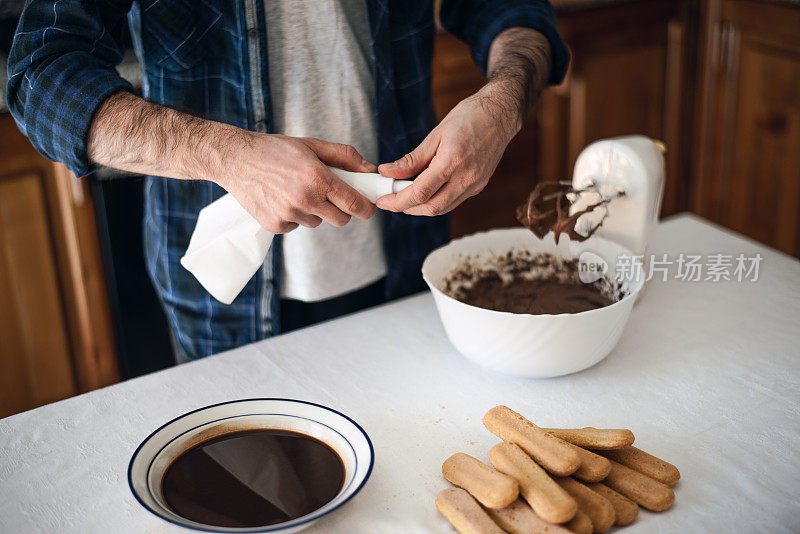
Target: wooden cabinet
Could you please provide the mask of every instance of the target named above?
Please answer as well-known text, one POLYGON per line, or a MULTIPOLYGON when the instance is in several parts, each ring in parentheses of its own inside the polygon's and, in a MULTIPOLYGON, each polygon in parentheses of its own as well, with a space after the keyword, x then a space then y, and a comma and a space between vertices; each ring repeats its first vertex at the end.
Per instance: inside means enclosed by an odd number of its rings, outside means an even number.
POLYGON ((800 256, 800 72, 800 7, 792 4, 745 0, 710 0, 703 5, 703 50, 697 102, 697 156, 695 160, 692 206, 694 211, 721 224, 795 256, 800 256))
POLYGON ((115 382, 117 377, 114 343, 93 210, 85 183, 77 180, 62 165, 53 163, 40 156, 16 127, 9 114, 0 114, 0 277, 0 417, 28 409, 115 382))
POLYGON ((687 107, 681 93, 686 83, 685 59, 687 14, 685 2, 644 1, 640 0, 569 11, 559 15, 559 25, 562 36, 572 52, 572 63, 566 80, 562 85, 544 92, 539 109, 540 138, 539 153, 539 178, 543 180, 570 180, 574 163, 584 147, 596 140, 622 135, 641 134, 664 141, 667 146, 667 177, 662 214, 667 215, 686 208, 686 196, 684 147, 681 132, 687 107))
POLYGON ((76 376, 69 353, 67 328, 65 324, 52 239, 52 226, 49 220, 45 182, 48 178, 42 170, 29 168, 0 177, 0 310, 0 416, 9 415, 25 409, 73 395, 78 392, 76 376))

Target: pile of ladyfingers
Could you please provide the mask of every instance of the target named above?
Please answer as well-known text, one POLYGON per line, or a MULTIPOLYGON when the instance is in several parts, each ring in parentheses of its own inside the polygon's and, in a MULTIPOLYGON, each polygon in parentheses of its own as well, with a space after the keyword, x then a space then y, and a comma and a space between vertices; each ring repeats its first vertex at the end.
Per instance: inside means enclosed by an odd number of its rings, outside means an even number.
POLYGON ((457 453, 446 460, 442 467, 443 476, 458 488, 444 489, 436 498, 436 507, 461 534, 508 533, 514 534, 607 532, 613 525, 628 525, 636 519, 639 506, 655 512, 666 510, 675 501, 672 487, 681 477, 676 467, 632 446, 634 435, 630 430, 585 428, 579 429, 540 428, 506 406, 497 406, 488 411, 482 420, 486 428, 504 441, 490 449, 489 459, 494 468, 465 453, 457 453))

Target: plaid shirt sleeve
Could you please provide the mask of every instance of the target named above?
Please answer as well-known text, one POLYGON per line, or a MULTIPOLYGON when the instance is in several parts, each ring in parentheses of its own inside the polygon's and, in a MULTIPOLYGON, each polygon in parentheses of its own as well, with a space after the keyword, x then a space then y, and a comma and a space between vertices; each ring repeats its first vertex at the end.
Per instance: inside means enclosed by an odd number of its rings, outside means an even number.
POLYGON ((112 94, 121 90, 132 90, 131 85, 119 76, 114 67, 121 62, 123 53, 120 38, 125 18, 131 4, 131 0, 33 0, 28 2, 18 24, 8 61, 7 101, 12 114, 22 132, 26 134, 37 150, 50 159, 62 162, 78 176, 85 176, 95 169, 86 156, 86 139, 93 116, 101 103, 112 94))
POLYGON ((444 0, 441 7, 440 18, 443 26, 455 36, 469 44, 474 59, 481 71, 485 74, 488 60, 489 49, 494 38, 505 30, 512 27, 527 27, 537 30, 547 38, 551 47, 552 67, 548 84, 557 85, 564 79, 569 62, 569 53, 559 34, 554 11, 548 0, 444 0))

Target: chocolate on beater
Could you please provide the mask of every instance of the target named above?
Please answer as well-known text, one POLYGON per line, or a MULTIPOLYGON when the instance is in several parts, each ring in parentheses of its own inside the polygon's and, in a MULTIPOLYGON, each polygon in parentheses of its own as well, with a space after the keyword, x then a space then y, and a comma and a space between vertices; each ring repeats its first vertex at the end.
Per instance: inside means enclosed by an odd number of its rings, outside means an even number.
POLYGON ((554 232, 555 243, 559 243, 560 234, 565 234, 575 241, 583 241, 592 236, 601 225, 607 214, 583 236, 575 228, 579 218, 584 214, 592 212, 598 207, 605 206, 613 199, 623 195, 622 190, 609 197, 601 197, 600 201, 570 215, 570 208, 576 199, 582 194, 591 192, 599 194, 594 186, 589 186, 583 189, 574 189, 570 182, 552 181, 545 181, 537 184, 525 203, 519 206, 516 211, 517 220, 523 225, 529 228, 535 235, 541 239, 550 231, 554 232))

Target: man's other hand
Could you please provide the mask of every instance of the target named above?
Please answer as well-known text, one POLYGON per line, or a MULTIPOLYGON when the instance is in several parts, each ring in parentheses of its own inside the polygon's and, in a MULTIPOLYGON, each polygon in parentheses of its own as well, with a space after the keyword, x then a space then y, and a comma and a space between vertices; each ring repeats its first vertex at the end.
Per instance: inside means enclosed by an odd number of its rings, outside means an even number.
POLYGON ((476 195, 486 186, 509 142, 520 129, 522 124, 546 83, 550 72, 550 48, 547 39, 539 32, 529 28, 515 27, 501 32, 491 44, 487 69, 488 83, 475 94, 459 103, 425 139, 417 148, 399 160, 379 167, 380 174, 396 179, 408 179, 418 174, 413 185, 396 194, 382 196, 377 203, 378 208, 415 215, 435 216, 449 212, 469 197, 476 195))
POLYGON ((406 179, 419 174, 411 186, 398 193, 378 198, 377 206, 382 209, 414 215, 432 216, 447 213, 468 198, 477 194, 486 186, 507 146, 520 127, 521 121, 518 105, 504 106, 502 102, 503 95, 498 94, 502 89, 489 84, 474 95, 460 102, 425 139, 418 147, 395 162, 381 165, 378 170, 382 175, 396 179, 406 179))

